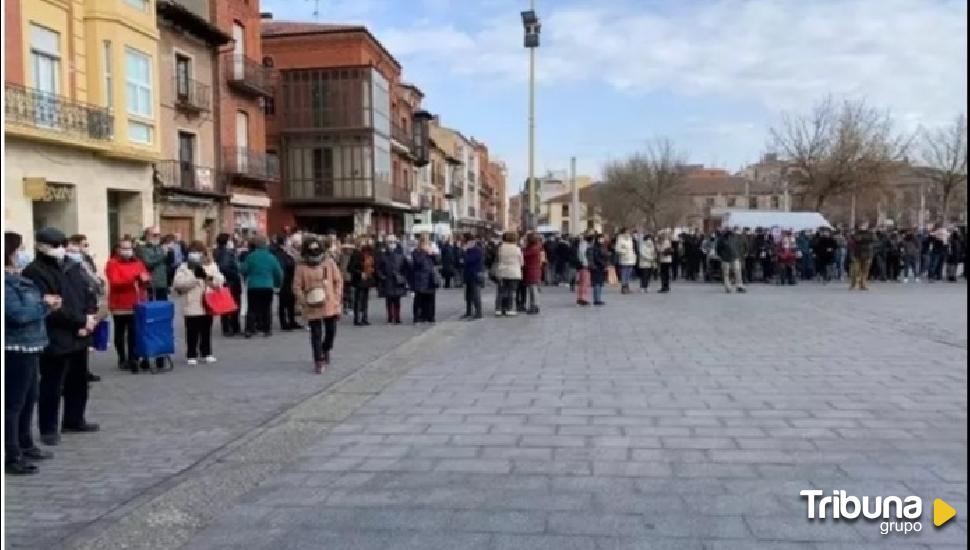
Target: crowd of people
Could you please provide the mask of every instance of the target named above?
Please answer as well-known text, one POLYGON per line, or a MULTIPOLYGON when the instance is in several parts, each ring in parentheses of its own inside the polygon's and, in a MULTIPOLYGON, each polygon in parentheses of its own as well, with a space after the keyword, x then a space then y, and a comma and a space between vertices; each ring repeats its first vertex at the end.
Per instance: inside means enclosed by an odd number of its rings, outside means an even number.
POLYGON ((660 293, 670 293, 672 280, 721 281, 726 293, 744 293, 748 284, 757 281, 787 285, 816 279, 823 282, 850 278, 850 289, 868 290, 869 281, 956 281, 966 255, 966 228, 942 227, 919 231, 873 230, 863 224, 851 232, 826 228, 797 232, 775 228, 727 228, 712 234, 666 230, 653 233, 622 228, 611 236, 593 232, 574 237, 508 233, 487 240, 468 233, 458 238, 375 236, 344 237, 293 232, 274 237, 219 234, 213 248, 200 241, 184 242, 179 234, 163 235, 158 227, 147 228, 140 237, 122 236, 101 271, 90 254, 87 238, 46 227, 35 234, 35 254, 24 249, 22 235, 5 233, 5 406, 6 473, 34 474, 37 461, 52 458, 52 453, 35 445, 30 431, 36 405, 40 440, 46 447, 59 445, 61 432, 86 433, 100 429, 86 417, 89 386, 100 379, 89 371, 88 361, 95 330, 110 318, 118 367, 133 373, 163 371, 167 357, 138 357, 135 311, 141 302, 174 300, 184 323, 184 351, 186 365, 217 363, 212 336, 215 317, 205 299, 208 293, 226 288, 239 308, 218 316, 224 338, 272 336, 274 300, 281 331, 308 330, 313 372, 322 374, 330 363, 340 317, 352 316, 354 327, 369 327, 370 294, 384 300, 387 324, 402 324, 402 299, 412 295, 412 323, 436 323, 436 292, 456 286, 464 291, 466 321, 483 319, 482 291, 490 280, 495 286, 495 316, 539 315, 542 286, 569 286, 579 306, 604 306, 606 285, 617 283, 621 294, 646 293, 657 279, 660 293))

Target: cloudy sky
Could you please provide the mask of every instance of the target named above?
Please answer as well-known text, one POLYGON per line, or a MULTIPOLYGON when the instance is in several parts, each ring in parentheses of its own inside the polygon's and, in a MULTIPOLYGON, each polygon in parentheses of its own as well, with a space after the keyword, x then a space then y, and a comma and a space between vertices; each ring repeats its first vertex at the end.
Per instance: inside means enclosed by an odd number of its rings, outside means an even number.
MULTIPOLYGON (((961 0, 535 0, 542 23, 542 44, 537 56, 537 172, 567 168, 569 156, 576 155, 580 172, 598 176, 604 163, 637 150, 653 137, 669 137, 695 162, 734 170, 757 159, 766 148, 768 128, 778 121, 782 112, 801 112, 826 95, 866 99, 871 105, 890 110, 903 130, 942 124, 967 109, 967 2, 961 0)), ((319 16, 313 16, 315 0, 262 0, 262 11, 272 11, 276 19, 366 24, 404 66, 404 79, 418 85, 426 93, 425 108, 442 116, 444 124, 485 141, 510 168, 510 190, 526 178, 528 53, 523 47, 519 13, 529 0, 319 0, 319 16)))

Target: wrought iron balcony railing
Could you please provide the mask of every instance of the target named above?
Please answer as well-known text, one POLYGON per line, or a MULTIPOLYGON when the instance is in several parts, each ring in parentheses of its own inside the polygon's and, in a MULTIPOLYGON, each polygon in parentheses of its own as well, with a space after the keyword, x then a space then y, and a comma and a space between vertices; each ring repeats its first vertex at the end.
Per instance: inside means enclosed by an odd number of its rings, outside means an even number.
POLYGON ((227 53, 223 59, 227 80, 231 87, 240 92, 255 96, 272 97, 272 71, 258 62, 241 54, 227 53))
POLYGON ((209 167, 199 166, 189 162, 184 162, 177 160, 166 160, 155 163, 155 179, 163 188, 175 188, 188 191, 217 194, 225 194, 225 186, 214 169, 209 167))
POLYGON ((223 169, 225 173, 238 178, 259 181, 279 181, 279 162, 276 156, 251 150, 243 147, 226 147, 223 151, 223 169))
POLYGON ((5 82, 5 122, 19 124, 69 137, 100 141, 110 141, 113 137, 114 120, 108 109, 101 107, 73 100, 69 98, 12 83, 5 82))
POLYGON ((194 112, 206 112, 211 110, 211 87, 208 85, 191 78, 181 78, 176 75, 174 79, 175 105, 184 110, 194 112))

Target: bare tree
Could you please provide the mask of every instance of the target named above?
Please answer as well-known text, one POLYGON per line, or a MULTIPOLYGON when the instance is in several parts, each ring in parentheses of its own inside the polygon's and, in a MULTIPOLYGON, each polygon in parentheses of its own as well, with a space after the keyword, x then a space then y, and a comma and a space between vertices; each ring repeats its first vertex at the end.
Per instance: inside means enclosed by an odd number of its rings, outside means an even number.
POLYGON ((913 137, 895 133, 893 119, 889 114, 870 107, 863 101, 843 101, 840 105, 828 97, 816 105, 809 115, 784 115, 781 127, 771 129, 772 144, 792 164, 788 182, 794 187, 791 191, 814 199, 816 210, 821 210, 828 199, 884 184, 887 177, 900 167, 913 137))
POLYGON ((948 221, 950 203, 955 193, 966 186, 967 180, 967 127, 965 115, 959 114, 953 123, 944 127, 921 131, 921 140, 920 159, 925 166, 931 169, 924 172, 941 199, 941 208, 943 221, 948 221))
POLYGON ((685 166, 687 158, 676 150, 670 140, 661 138, 649 144, 643 152, 634 154, 625 159, 608 164, 605 169, 605 182, 599 193, 598 202, 605 218, 618 225, 634 225, 645 220, 648 228, 655 230, 663 227, 672 217, 672 210, 682 208, 682 188, 686 178, 685 166))

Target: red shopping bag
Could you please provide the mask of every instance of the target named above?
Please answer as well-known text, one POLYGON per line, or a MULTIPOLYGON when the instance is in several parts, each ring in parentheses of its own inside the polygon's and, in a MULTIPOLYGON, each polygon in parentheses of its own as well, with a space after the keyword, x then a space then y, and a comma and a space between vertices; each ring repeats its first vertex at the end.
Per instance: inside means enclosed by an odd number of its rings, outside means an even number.
POLYGON ((230 291, 227 287, 222 287, 215 289, 211 289, 205 292, 204 297, 204 304, 208 313, 215 316, 220 316, 236 312, 238 307, 230 291))

